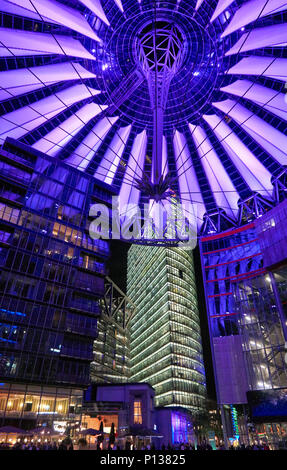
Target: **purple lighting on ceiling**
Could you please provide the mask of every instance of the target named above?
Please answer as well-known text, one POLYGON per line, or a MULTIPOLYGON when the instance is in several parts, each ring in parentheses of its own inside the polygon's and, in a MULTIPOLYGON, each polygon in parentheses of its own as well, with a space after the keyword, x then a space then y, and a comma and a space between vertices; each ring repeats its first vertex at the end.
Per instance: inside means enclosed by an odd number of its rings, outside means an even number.
MULTIPOLYGON (((243 222, 240 209, 244 201, 263 196, 267 206, 278 202, 277 180, 286 167, 287 137, 284 132, 287 116, 284 84, 287 80, 287 24, 285 20, 287 1, 281 0, 212 0, 180 1, 167 3, 112 0, 0 0, 0 9, 12 18, 11 27, 0 27, 0 54, 3 64, 0 75, 0 142, 9 137, 18 139, 36 149, 58 157, 84 173, 94 172, 96 178, 110 185, 121 198, 121 204, 150 202, 153 212, 158 202, 165 207, 172 194, 182 203, 186 202, 197 208, 199 229, 203 232, 210 230, 221 231, 243 222)), ((43 172, 46 165, 42 162, 39 166, 43 172)))
POLYGON ((118 119, 118 117, 105 117, 97 123, 89 134, 85 138, 72 154, 64 161, 70 164, 80 170, 85 170, 89 164, 105 138, 105 137, 118 119))
POLYGON ((82 84, 80 85, 75 85, 57 93, 57 95, 52 95, 28 106, 24 107, 0 117, 1 128, 0 133, 0 140, 4 141, 7 136, 16 138, 20 138, 28 132, 34 129, 58 114, 73 104, 100 93, 100 91, 91 89, 82 84))
POLYGON ((119 129, 119 130, 115 135, 98 168, 94 175, 98 179, 108 184, 112 184, 119 164, 128 138, 131 130, 131 125, 119 129))
POLYGON ((259 28, 255 29, 250 32, 244 33, 239 40, 226 54, 226 56, 232 55, 249 51, 266 47, 285 47, 287 43, 287 23, 283 24, 279 24, 270 26, 263 28, 259 28))
POLYGON ((103 108, 98 105, 94 103, 90 103, 85 105, 81 108, 73 115, 67 119, 59 126, 50 132, 44 137, 35 143, 32 147, 45 152, 49 155, 54 156, 71 140, 73 136, 77 134, 91 119, 99 114, 103 111, 103 108))
POLYGON ((239 124, 243 127, 244 130, 282 165, 286 165, 287 157, 287 136, 283 134, 259 117, 254 115, 246 108, 232 100, 228 100, 218 103, 212 103, 215 107, 228 114, 239 124))
POLYGON ((203 116, 206 121, 214 131, 214 132, 229 156, 237 168, 252 190, 259 193, 264 196, 271 196, 273 188, 271 182, 271 174, 259 161, 243 143, 225 122, 222 122, 219 116, 215 115, 203 116))
POLYGON ((227 73, 233 75, 247 75, 264 76, 278 80, 287 81, 287 59, 282 58, 278 58, 258 56, 250 56, 244 58, 228 70, 227 73))
POLYGON ((92 60, 96 60, 95 57, 86 50, 80 41, 68 36, 58 35, 53 36, 48 33, 43 33, 4 28, 0 28, 0 57, 45 55, 55 54, 74 57, 85 58, 92 60))
POLYGON ((218 206, 225 210, 228 215, 236 218, 238 211, 237 203, 240 197, 218 156, 212 146, 204 130, 201 127, 188 124, 199 156, 212 190, 218 206))
POLYGON ((269 15, 275 13, 286 10, 287 6, 286 0, 269 0, 267 3, 266 0, 252 0, 245 3, 237 11, 222 35, 224 37, 258 19, 269 15))

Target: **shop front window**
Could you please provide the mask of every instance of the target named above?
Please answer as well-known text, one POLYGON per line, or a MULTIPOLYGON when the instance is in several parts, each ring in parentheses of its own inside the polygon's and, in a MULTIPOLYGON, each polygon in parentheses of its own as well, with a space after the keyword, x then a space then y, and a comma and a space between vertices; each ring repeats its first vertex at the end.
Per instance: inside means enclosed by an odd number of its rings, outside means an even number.
POLYGON ((140 400, 135 400, 134 403, 134 424, 142 424, 142 405, 140 400))

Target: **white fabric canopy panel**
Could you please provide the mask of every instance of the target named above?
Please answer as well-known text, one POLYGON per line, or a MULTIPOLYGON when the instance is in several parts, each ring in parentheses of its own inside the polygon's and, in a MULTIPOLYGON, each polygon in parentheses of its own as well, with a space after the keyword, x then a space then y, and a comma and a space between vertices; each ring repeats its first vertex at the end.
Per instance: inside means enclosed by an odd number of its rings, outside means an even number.
POLYGON ((192 205, 194 213, 197 217, 198 226, 201 226, 206 209, 193 165, 190 153, 185 136, 183 134, 176 130, 173 143, 174 145, 174 149, 178 174, 178 179, 180 192, 183 203, 186 202, 192 205))
POLYGON ((220 90, 229 94, 235 95, 250 100, 255 103, 279 117, 287 121, 287 108, 286 95, 277 91, 258 84, 252 82, 248 80, 239 80, 229 85, 220 89, 220 90))
POLYGON ((234 164, 253 192, 259 193, 263 196, 271 198, 272 196, 273 187, 271 181, 271 174, 252 153, 248 148, 222 119, 216 115, 204 115, 203 117, 209 125, 234 164))
POLYGON ((212 104, 217 108, 227 114, 231 117, 268 153, 277 161, 282 165, 286 165, 287 161, 287 136, 283 134, 268 123, 263 120, 241 105, 232 100, 225 100, 225 101, 212 104))
POLYGON ((234 1, 235 0, 218 0, 217 6, 212 16, 210 21, 212 22, 230 6, 234 1))
POLYGON ((121 12, 124 12, 124 10, 121 0, 114 0, 115 4, 117 5, 121 12))
POLYGON ((95 57, 85 49, 83 45, 77 40, 69 36, 56 35, 12 29, 4 28, 0 28, 0 57, 46 55, 56 54, 61 55, 95 60, 95 57))
POLYGON ((79 170, 84 171, 88 166, 94 156, 96 151, 98 150, 106 136, 112 127, 118 119, 118 117, 105 117, 99 121, 76 149, 65 161, 79 170))
POLYGON ((94 13, 95 13, 97 17, 101 19, 102 21, 108 25, 110 25, 110 24, 106 16, 101 4, 100 0, 79 0, 80 2, 88 8, 94 13))
POLYGON ((259 56, 248 56, 243 59, 228 70, 226 74, 250 75, 263 76, 282 81, 287 81, 287 59, 283 58, 278 58, 259 56))
POLYGON ((96 171, 94 175, 99 180, 103 181, 107 184, 112 184, 119 164, 128 138, 132 127, 130 124, 129 126, 123 127, 118 130, 113 138, 111 143, 96 171))
POLYGON ((201 162, 215 198, 217 205, 221 208, 225 210, 226 214, 233 218, 236 218, 238 213, 238 208, 237 204, 240 197, 217 154, 210 142, 203 128, 190 124, 189 123, 189 128, 201 162))
POLYGON ((38 101, 28 106, 24 107, 0 117, 1 128, 0 135, 1 141, 5 140, 6 137, 19 138, 30 132, 39 126, 52 118, 72 105, 89 97, 94 96, 100 93, 99 91, 86 87, 83 83, 66 89, 62 91, 38 101))
POLYGON ((13 0, 13 2, 6 1, 8 2, 21 7, 30 12, 37 15, 39 20, 42 20, 62 25, 91 38, 99 42, 101 42, 99 38, 90 26, 85 17, 77 10, 54 0, 13 0))
MULTIPOLYGON (((167 159, 167 144, 165 136, 163 136, 162 155, 161 168, 163 177, 165 177, 168 172, 167 159)), ((152 163, 152 167, 151 180, 154 184, 155 180, 155 176, 156 172, 155 163, 156 163, 153 159, 152 163)))
POLYGON ((43 66, 19 69, 0 72, 0 101, 16 96, 33 91, 46 86, 49 86, 62 81, 75 80, 94 78, 97 76, 87 70, 81 65, 77 63, 64 62, 66 63, 52 64, 43 66))
POLYGON ((107 106, 100 106, 94 103, 90 103, 85 105, 81 108, 73 115, 64 121, 61 125, 54 129, 45 136, 31 146, 34 148, 48 154, 48 155, 55 156, 72 139, 91 119, 95 117, 103 111, 107 106))
MULTIPOLYGON (((121 187, 119 195, 119 204, 120 214, 124 215, 123 211, 125 206, 132 203, 136 205, 139 201, 140 195, 140 191, 134 187, 135 179, 140 179, 142 178, 145 159, 147 144, 147 135, 145 130, 138 134, 135 138, 132 148, 121 187)), ((128 215, 131 216, 130 212, 128 215)))
POLYGON ((267 3, 266 0, 251 0, 250 2, 244 3, 240 9, 236 11, 230 22, 225 30, 222 35, 222 37, 226 37, 233 32, 261 18, 287 9, 287 0, 269 0, 267 3))
POLYGON ((39 20, 39 16, 38 14, 21 7, 21 6, 16 5, 8 0, 0 0, 0 11, 17 15, 33 19, 39 20))
POLYGON ((196 6, 195 8, 197 11, 205 0, 197 0, 196 6))
POLYGON ((228 56, 244 52, 267 47, 282 47, 286 46, 287 42, 287 23, 281 24, 269 26, 262 28, 257 28, 250 31, 252 32, 244 33, 234 46, 224 55, 228 56))

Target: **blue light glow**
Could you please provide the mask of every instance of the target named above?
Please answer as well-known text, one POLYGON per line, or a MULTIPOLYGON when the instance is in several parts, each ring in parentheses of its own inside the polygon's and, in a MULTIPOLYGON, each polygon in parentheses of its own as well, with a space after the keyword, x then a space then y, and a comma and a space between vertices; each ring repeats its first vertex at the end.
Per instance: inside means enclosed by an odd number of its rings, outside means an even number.
POLYGON ((21 316, 25 316, 27 315, 21 312, 16 312, 8 310, 1 308, 0 311, 8 314, 21 316))

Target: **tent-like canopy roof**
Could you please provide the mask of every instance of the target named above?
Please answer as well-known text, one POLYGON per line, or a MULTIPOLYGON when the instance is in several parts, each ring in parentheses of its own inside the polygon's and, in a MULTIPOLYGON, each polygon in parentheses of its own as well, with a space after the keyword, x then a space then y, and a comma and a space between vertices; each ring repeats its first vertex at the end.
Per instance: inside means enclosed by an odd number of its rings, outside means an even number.
POLYGON ((245 223, 262 214, 286 196, 287 137, 286 133, 287 105, 285 85, 287 78, 287 2, 283 0, 58 0, 0 0, 1 23, 0 32, 0 144, 8 135, 65 162, 112 186, 120 196, 120 203, 162 203, 171 197, 197 206, 198 229, 203 233, 219 231, 245 223), (155 185, 164 181, 165 185, 157 201, 154 197, 155 185), (143 36, 145 48, 139 51, 143 36), (164 65, 157 67, 158 56, 164 65), (143 62, 151 66, 144 69, 143 62))

